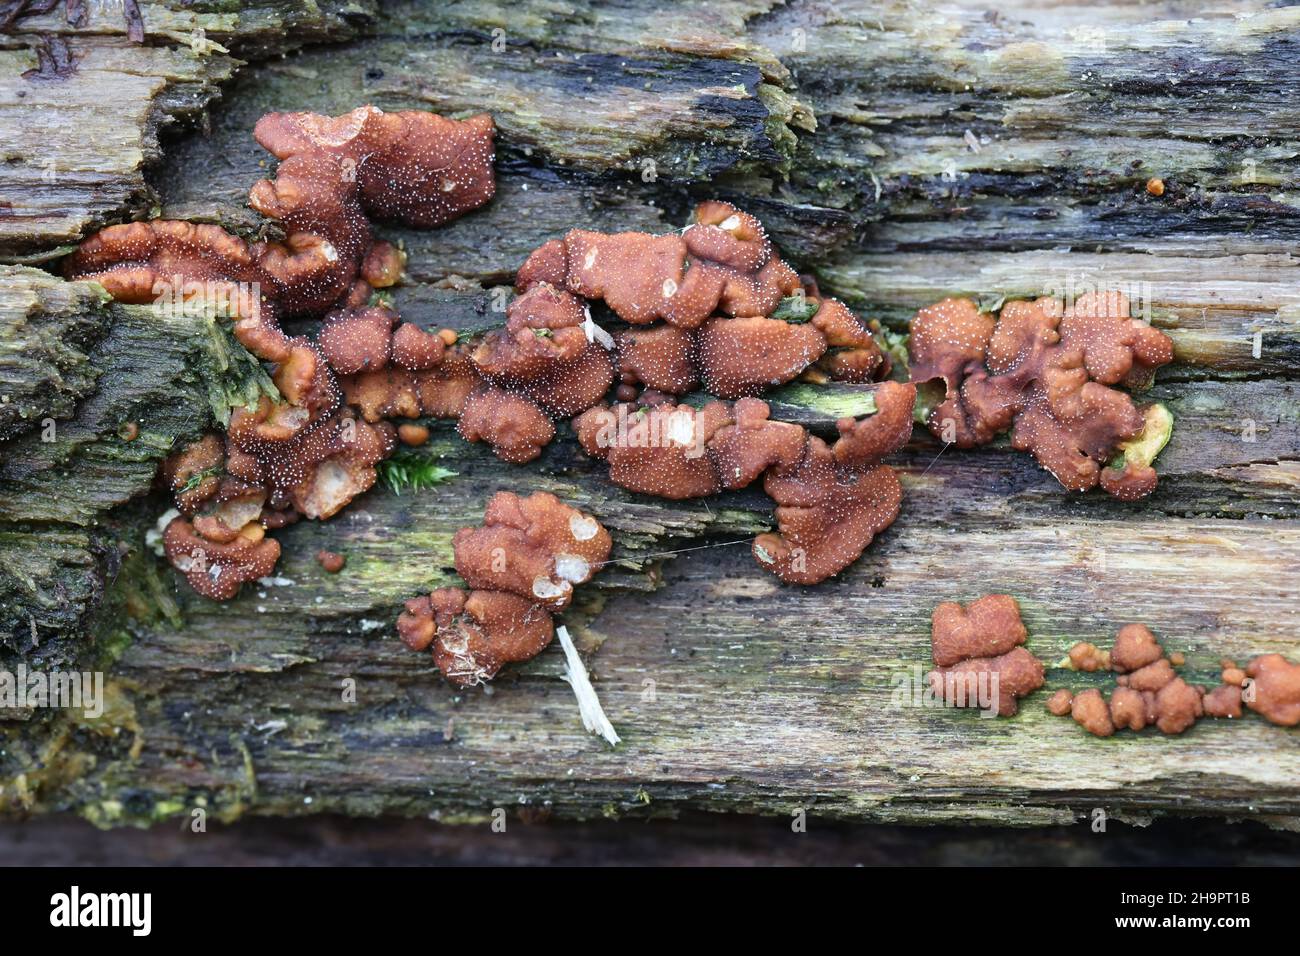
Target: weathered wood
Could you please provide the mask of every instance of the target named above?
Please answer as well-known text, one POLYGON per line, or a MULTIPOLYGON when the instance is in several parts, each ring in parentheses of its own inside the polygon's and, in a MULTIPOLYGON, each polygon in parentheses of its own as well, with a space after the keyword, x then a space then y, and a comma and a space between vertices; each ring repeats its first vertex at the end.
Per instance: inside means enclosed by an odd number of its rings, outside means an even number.
MULTIPOLYGON (((171 144, 149 180, 164 214, 217 221, 250 235, 266 227, 243 205, 249 185, 269 168, 249 132, 265 109, 425 108, 497 114, 501 187, 492 206, 435 233, 384 228, 412 257, 397 307, 423 325, 477 329, 500 321, 486 287, 506 281, 529 250, 571 226, 661 229, 677 224, 695 197, 721 193, 758 212, 785 253, 867 314, 899 330, 913 309, 944 295, 1033 296, 1069 283, 1133 284, 1179 356, 1149 395, 1169 405, 1177 422, 1155 495, 1136 504, 1067 494, 1029 459, 1002 446, 960 453, 919 432, 896 460, 906 489, 902 516, 843 577, 812 589, 784 588, 752 562, 745 541, 770 522, 770 504, 754 492, 678 504, 619 492, 566 436, 530 467, 507 466, 437 425, 430 447, 458 477, 415 495, 375 489, 329 524, 301 523, 283 532, 282 582, 219 606, 194 597, 143 545, 161 497, 119 505, 146 489, 154 457, 51 492, 48 468, 0 474, 0 500, 23 515, 16 554, 68 551, 105 595, 90 658, 107 663, 115 691, 113 714, 92 727, 58 716, 1 731, 0 808, 31 812, 70 810, 101 824, 151 822, 204 805, 221 817, 330 811, 477 820, 499 805, 585 818, 716 809, 914 822, 1065 823, 1097 807, 1136 822, 1164 813, 1251 817, 1290 827, 1300 818, 1300 756, 1293 733, 1255 720, 1203 722, 1184 736, 1093 739, 1029 701, 1014 721, 891 705, 895 684, 928 663, 928 613, 935 603, 1002 589, 1021 597, 1035 653, 1055 662, 1074 639, 1107 640, 1121 622, 1144 619, 1208 682, 1220 657, 1300 650, 1300 421, 1294 202, 1281 188, 1300 175, 1296 133, 1297 12, 1248 1, 1231 5, 1241 16, 1191 20, 1192 5, 1167 6, 1165 23, 1130 5, 1075 8, 855 3, 785 4, 393 3, 349 42, 259 63, 260 51, 288 48, 276 29, 248 26, 248 61, 201 133, 171 144), (617 560, 565 615, 624 743, 614 752, 582 731, 557 649, 506 673, 489 692, 455 693, 391 635, 401 600, 453 580, 448 539, 500 488, 551 490, 595 512, 615 531, 617 560), (127 546, 112 588, 85 537, 127 546), (343 574, 327 576, 311 557, 324 546, 349 556, 343 574), (1165 179, 1163 197, 1145 192, 1149 177, 1165 179), (343 680, 356 681, 356 703, 343 702, 343 680)), ((29 403, 78 417, 147 385, 157 403, 183 386, 112 343, 109 327, 153 341, 160 331, 143 313, 112 307, 116 319, 83 348, 0 348, 0 372, 29 403)), ((779 414, 822 430, 861 400, 861 390, 792 388, 772 397, 779 414)), ((128 207, 135 167, 106 172, 99 206, 77 197, 67 234, 128 207)), ((74 648, 94 594, 33 608, 57 648, 74 648)), ((18 228, 15 241, 40 258, 65 239, 38 225, 18 228)), ((48 328, 79 328, 76 310, 53 307, 48 328)), ((95 476, 97 440, 70 454, 95 476)), ((1048 687, 1091 680, 1052 669, 1048 687)), ((145 109, 133 107, 132 135, 146 136, 145 109)))
POLYGON ((154 200, 144 181, 144 167, 160 159, 159 133, 169 125, 198 119, 241 64, 232 52, 256 56, 293 49, 305 43, 353 35, 356 21, 367 22, 374 8, 366 2, 317 4, 300 0, 262 0, 232 12, 213 13, 149 3, 141 4, 151 42, 162 44, 142 46, 127 42, 120 9, 109 3, 85 5, 90 22, 77 30, 65 23, 61 4, 50 14, 20 19, 12 36, 0 35, 0 126, 6 133, 0 144, 0 262, 46 260, 113 218, 147 213, 154 200), (52 75, 39 72, 38 46, 60 42, 72 68, 52 75))
POLYGON ((273 390, 263 371, 214 319, 110 302, 97 285, 65 282, 28 267, 0 267, 0 380, 15 382, 13 394, 0 395, 1 423, 9 437, 0 443, 0 647, 37 651, 44 661, 75 660, 88 643, 85 624, 119 565, 118 530, 110 528, 113 509, 150 491, 158 464, 178 439, 190 438, 228 415, 231 404, 249 402, 262 390, 273 390))

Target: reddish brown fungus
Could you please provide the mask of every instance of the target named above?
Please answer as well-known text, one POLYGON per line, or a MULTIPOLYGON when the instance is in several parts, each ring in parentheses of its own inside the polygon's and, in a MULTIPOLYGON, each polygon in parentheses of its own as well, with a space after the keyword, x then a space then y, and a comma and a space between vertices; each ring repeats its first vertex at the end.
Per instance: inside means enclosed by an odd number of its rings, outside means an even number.
POLYGON ((552 641, 554 630, 551 615, 543 606, 510 593, 498 591, 466 591, 459 588, 442 588, 426 596, 407 601, 397 625, 400 637, 412 650, 430 650, 435 664, 449 682, 458 687, 468 687, 491 681, 506 663, 525 661, 539 654, 552 641))
POLYGON ((910 331, 911 382, 942 381, 945 398, 928 413, 927 424, 935 435, 962 448, 986 443, 1010 428, 1012 447, 1028 451, 1067 488, 1079 492, 1100 484, 1111 494, 1129 501, 1152 492, 1156 473, 1149 465, 1167 439, 1171 421, 1161 405, 1142 410, 1116 385, 1131 389, 1147 386, 1157 368, 1172 360, 1172 342, 1165 334, 1131 317, 1129 300, 1118 293, 1086 294, 1064 309, 1054 297, 1006 304, 996 320, 965 299, 949 299, 917 312, 910 331))
POLYGON ((995 700, 999 716, 1012 716, 1018 712, 1018 699, 1043 686, 1043 664, 1022 646, 1027 636, 1016 600, 1008 595, 988 595, 970 602, 965 608, 954 602, 940 603, 932 613, 931 648, 936 669, 928 675, 932 690, 950 706, 991 708, 995 700))
POLYGON ((543 651, 554 635, 551 611, 568 606, 574 586, 590 580, 606 563, 613 542, 595 517, 587 515, 545 492, 522 498, 510 492, 500 492, 489 502, 481 527, 460 529, 453 542, 457 570, 473 590, 445 588, 407 602, 397 622, 398 635, 412 650, 431 650, 436 665, 453 685, 463 687, 490 681, 505 663, 524 661, 543 651))
POLYGON ((1295 726, 1300 723, 1300 664, 1292 664, 1278 654, 1267 654, 1255 658, 1248 663, 1244 672, 1251 681, 1243 695, 1250 709, 1260 714, 1273 723, 1284 726, 1295 726))
POLYGON ((1009 595, 994 594, 979 598, 965 607, 955 602, 943 602, 932 611, 932 656, 935 665, 948 666, 970 657, 998 656, 1025 642, 1027 632, 1021 620, 1018 602, 1009 595))
POLYGON ((452 540, 457 571, 472 589, 508 591, 558 610, 568 606, 575 587, 588 581, 607 561, 612 544, 608 532, 593 518, 564 503, 550 493, 537 493, 525 499, 510 492, 500 492, 489 502, 482 527, 461 529, 452 540))

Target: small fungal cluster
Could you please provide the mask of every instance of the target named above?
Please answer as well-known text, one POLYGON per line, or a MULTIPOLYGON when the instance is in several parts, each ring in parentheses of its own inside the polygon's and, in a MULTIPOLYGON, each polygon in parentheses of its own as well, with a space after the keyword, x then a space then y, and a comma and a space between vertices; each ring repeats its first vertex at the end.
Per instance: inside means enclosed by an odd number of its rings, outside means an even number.
POLYGON ((355 372, 342 380, 347 399, 372 423, 395 416, 455 418, 462 438, 487 444, 502 460, 522 464, 537 458, 556 435, 556 424, 601 404, 616 381, 615 399, 652 406, 700 387, 721 399, 748 397, 802 376, 817 381, 871 382, 886 375, 890 364, 870 332, 841 302, 823 297, 775 255, 759 221, 726 202, 701 202, 684 232, 661 235, 574 230, 532 252, 516 276, 517 297, 507 308, 506 324, 477 343, 415 364, 386 365, 400 345, 378 319, 339 316, 338 344, 328 343, 329 352, 355 372), (613 335, 593 321, 590 303, 603 302, 627 328, 613 335))
POLYGON ((1184 662, 1180 654, 1167 655, 1153 633, 1144 625, 1135 623, 1122 626, 1108 652, 1084 641, 1073 646, 1063 664, 1079 672, 1115 671, 1117 681, 1108 701, 1097 687, 1074 693, 1067 689, 1056 690, 1047 702, 1048 711, 1059 716, 1068 715, 1095 736, 1107 737, 1122 729, 1137 731, 1153 725, 1166 734, 1180 734, 1202 717, 1233 719, 1241 717, 1243 704, 1274 724, 1285 726, 1300 725, 1300 665, 1294 665, 1278 654, 1262 655, 1251 660, 1243 670, 1230 660, 1221 661, 1221 683, 1210 690, 1188 683, 1173 670, 1184 662))
POLYGON ((758 535, 751 548, 758 563, 788 583, 814 585, 841 571, 858 558, 876 535, 892 524, 899 512, 903 492, 894 471, 880 459, 905 445, 911 433, 914 386, 885 381, 874 390, 875 414, 858 419, 840 419, 837 439, 830 444, 795 424, 769 420, 769 406, 757 398, 743 398, 733 404, 713 401, 699 410, 664 399, 658 404, 599 406, 582 414, 573 422, 584 451, 609 463, 611 481, 629 490, 674 499, 705 497, 726 490, 744 488, 762 478, 764 491, 774 500, 777 532, 758 535))
POLYGON ((442 675, 457 688, 489 682, 506 663, 529 660, 548 646, 554 635, 553 613, 565 609, 572 600, 575 587, 589 581, 607 563, 613 542, 598 520, 566 504, 552 494, 540 492, 524 498, 510 492, 499 492, 489 502, 481 526, 460 529, 453 539, 455 566, 468 588, 448 587, 408 601, 397 625, 400 638, 414 651, 430 651, 442 675))
POLYGON ((947 299, 919 311, 911 322, 910 379, 914 383, 943 382, 943 399, 923 411, 925 423, 938 438, 964 448, 982 445, 1010 429, 1012 448, 1029 451, 1066 489, 1082 492, 1098 485, 1121 500, 1136 500, 1153 492, 1158 480, 1151 463, 1170 437, 1172 418, 1162 404, 1140 408, 1116 385, 1135 390, 1149 386, 1155 371, 1173 359, 1172 341, 1163 333, 1130 316, 1130 301, 1117 291, 1085 294, 1067 306, 1055 297, 1005 303, 996 319, 967 299, 947 299))
POLYGON ((751 395, 799 377, 868 382, 889 371, 889 362, 866 327, 840 302, 822 297, 777 257, 757 220, 727 203, 704 202, 684 232, 658 236, 641 233, 607 234, 577 230, 534 251, 517 274, 518 296, 508 305, 505 324, 474 343, 441 342, 402 325, 382 306, 336 312, 327 318, 318 341, 331 366, 340 372, 345 401, 365 422, 378 425, 394 417, 454 418, 464 440, 485 443, 502 460, 522 464, 536 459, 555 436, 557 422, 571 418, 583 450, 610 463, 612 481, 630 490, 670 498, 704 497, 760 480, 776 502, 779 534, 759 536, 753 548, 759 561, 789 583, 814 584, 848 566, 897 515, 902 493, 893 471, 879 461, 910 437, 914 387, 886 381, 875 390, 875 415, 839 422, 840 438, 831 446, 798 426, 769 420, 769 407, 751 395), (694 408, 672 400, 702 384, 712 393, 739 401, 694 408), (592 320, 591 303, 602 301, 627 328, 612 336, 592 320), (617 378, 614 406, 604 403, 617 378))
POLYGON ((967 689, 982 684, 997 694, 997 715, 1014 716, 1018 711, 1018 701, 1044 684, 1044 665, 1024 647, 1027 635, 1016 600, 1009 595, 993 594, 978 598, 964 607, 956 602, 941 602, 932 612, 931 648, 935 669, 927 675, 932 691, 950 706, 982 706, 978 694, 967 693, 967 689))
POLYGON ((210 434, 170 456, 161 469, 179 512, 162 533, 164 553, 198 593, 217 600, 233 598, 243 584, 272 573, 281 547, 265 533, 301 518, 328 519, 376 482, 376 465, 396 448, 397 429, 353 401, 354 377, 361 369, 438 370, 425 385, 427 403, 455 405, 463 399, 455 373, 456 335, 446 330, 437 335, 400 321, 393 311, 371 303, 374 291, 399 281, 405 258, 397 248, 372 236, 370 217, 421 227, 441 225, 487 202, 494 193, 492 120, 483 114, 460 122, 423 112, 385 113, 368 105, 336 118, 307 113, 270 113, 257 122, 254 138, 280 160, 275 178, 256 183, 249 204, 284 228, 284 240, 250 243, 216 226, 161 220, 112 226, 87 239, 63 264, 66 277, 97 281, 120 302, 149 303, 165 295, 198 306, 217 304, 234 319, 234 335, 252 354, 271 365, 278 398, 263 396, 254 408, 232 408, 225 435, 210 434), (316 340, 283 332, 280 319, 326 314, 316 340))
MULTIPOLYGON (((1074 644, 1059 665, 1080 672, 1115 671, 1117 682, 1108 699, 1095 686, 1075 693, 1065 688, 1054 691, 1045 704, 1050 714, 1070 717, 1095 736, 1107 737, 1122 729, 1138 731, 1153 725, 1165 734, 1181 734, 1202 717, 1239 719, 1244 705, 1279 726, 1300 725, 1300 668, 1276 653, 1258 656, 1241 669, 1231 660, 1222 661, 1221 683, 1209 691, 1184 680, 1174 669, 1185 663, 1181 653, 1167 654, 1152 632, 1142 623, 1121 626, 1110 651, 1085 641, 1074 644)), ((1018 700, 1044 685, 1044 664, 1024 647, 1027 636, 1017 601, 1007 594, 982 596, 966 605, 947 601, 933 608, 930 651, 936 668, 927 676, 933 693, 951 707, 991 707, 993 701, 985 698, 995 694, 998 716, 1014 716, 1018 710, 1018 700)))
POLYGON ((609 234, 576 229, 534 251, 518 272, 515 285, 522 293, 544 284, 590 301, 601 301, 630 328, 618 336, 619 401, 635 399, 638 385, 667 395, 682 395, 702 384, 707 393, 726 400, 755 395, 807 373, 819 381, 873 382, 887 376, 890 364, 870 332, 841 302, 824 297, 777 256, 758 219, 723 201, 706 201, 696 207, 692 220, 681 233, 658 235, 636 232, 609 234))

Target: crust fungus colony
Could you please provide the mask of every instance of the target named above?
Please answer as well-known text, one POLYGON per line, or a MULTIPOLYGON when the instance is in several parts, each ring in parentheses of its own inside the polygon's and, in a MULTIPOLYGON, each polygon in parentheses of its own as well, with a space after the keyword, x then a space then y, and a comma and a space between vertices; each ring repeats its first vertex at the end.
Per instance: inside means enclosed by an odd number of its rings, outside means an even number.
POLYGON ((1012 447, 1028 451, 1068 489, 1082 492, 1098 485, 1121 500, 1135 500, 1152 493, 1158 480, 1151 462, 1170 436, 1171 417, 1161 404, 1139 409, 1128 395, 1113 386, 1137 389, 1149 385, 1156 369, 1173 359, 1172 341, 1165 334, 1130 316, 1130 300, 1116 292, 1083 295, 1066 307, 1055 297, 1005 303, 996 319, 967 299, 947 299, 919 311, 911 323, 910 378, 915 383, 942 381, 943 399, 927 412, 925 422, 935 435, 962 448, 984 444, 1009 429, 1012 447))
MULTIPOLYGON (((619 379, 613 406, 600 402, 604 389, 572 422, 585 452, 609 463, 611 481, 632 491, 674 499, 703 497, 759 482, 776 503, 777 533, 758 536, 752 548, 758 562, 789 583, 815 584, 845 568, 897 515, 902 493, 894 473, 880 458, 905 444, 910 434, 914 387, 887 381, 874 392, 876 413, 859 421, 848 417, 838 423, 839 437, 831 445, 797 425, 769 420, 769 406, 752 396, 801 376, 823 381, 871 382, 888 373, 889 362, 868 331, 841 302, 824 298, 775 255, 759 221, 725 202, 704 202, 681 234, 604 233, 576 230, 535 250, 518 272, 519 304, 535 297, 549 305, 564 302, 564 319, 526 325, 551 330, 546 342, 560 350, 559 329, 575 328, 590 311, 580 300, 601 301, 629 327, 608 343, 619 379), (700 386, 722 399, 697 409, 674 399, 700 386)), ((531 342, 508 328, 483 346, 499 368, 531 342)))
POLYGON ((1173 669, 1182 663, 1180 655, 1167 655, 1151 631, 1142 624, 1128 624, 1120 629, 1109 652, 1086 642, 1073 646, 1064 664, 1078 671, 1114 671, 1118 676, 1108 701, 1097 687, 1074 694, 1068 689, 1057 690, 1048 701, 1048 710, 1061 717, 1067 714, 1093 735, 1107 737, 1122 729, 1139 731, 1150 725, 1169 735, 1183 732, 1202 717, 1233 719, 1243 716, 1243 704, 1276 725, 1289 726, 1300 724, 1300 665, 1294 665, 1278 654, 1262 655, 1251 660, 1243 670, 1230 660, 1223 660, 1220 684, 1210 690, 1188 683, 1173 669))
MULTIPOLYGON (((260 119, 253 135, 280 161, 275 178, 254 184, 249 204, 282 226, 284 239, 250 243, 214 225, 155 220, 110 227, 87 239, 63 264, 68 278, 95 280, 120 302, 219 303, 241 344, 270 366, 279 397, 232 409, 225 434, 211 433, 171 455, 161 470, 179 512, 162 534, 166 555, 200 595, 223 600, 274 569, 281 547, 265 533, 302 518, 328 519, 369 487, 398 440, 419 444, 428 429, 399 419, 455 418, 460 435, 512 463, 535 460, 568 418, 585 453, 606 462, 615 485, 672 500, 703 497, 760 482, 775 504, 776 530, 753 541, 755 559, 787 583, 816 584, 846 568, 898 514, 902 488, 883 458, 909 440, 918 385, 942 381, 943 398, 923 414, 932 432, 962 448, 983 444, 1006 432, 1072 491, 1100 486, 1124 501, 1148 495, 1157 482, 1150 463, 1168 438, 1171 420, 1162 405, 1140 408, 1116 386, 1141 389, 1173 355, 1168 337, 1129 316, 1128 300, 1115 293, 1082 297, 1067 307, 1052 299, 1007 303, 995 319, 967 300, 947 299, 918 313, 912 323, 910 385, 887 380, 891 363, 866 327, 841 303, 823 296, 776 255, 758 220, 725 202, 702 202, 682 232, 608 234, 577 229, 536 249, 519 271, 504 326, 472 343, 404 321, 372 294, 400 281, 405 255, 372 235, 370 218, 435 228, 486 203, 494 194, 492 121, 486 114, 458 122, 423 112, 386 113, 367 105, 335 119, 308 113, 271 113, 260 119), (873 384, 874 414, 839 421, 833 442, 771 417, 761 392, 795 379, 873 384), (288 335, 282 319, 321 318, 315 337, 288 335), (621 324, 612 335, 593 322, 591 304, 600 302, 621 324), (697 408, 678 399, 699 388, 719 399, 697 408)), ((481 527, 462 529, 454 538, 455 565, 468 587, 440 589, 407 602, 397 628, 408 647, 429 652, 449 682, 463 687, 491 680, 505 663, 532 658, 553 639, 553 616, 609 560, 611 537, 597 521, 549 495, 501 492, 490 501, 481 527)), ((1110 652, 1078 644, 1068 659, 1079 670, 1114 669, 1120 676, 1108 703, 1097 690, 1057 691, 1047 705, 1100 735, 1152 725, 1179 733, 1201 716, 1237 717, 1244 704, 1277 724, 1300 724, 1300 667, 1268 654, 1240 669, 1225 660, 1222 684, 1207 693, 1184 682, 1145 626, 1127 625, 1110 652)), ((992 594, 967 605, 944 603, 933 612, 931 688, 950 704, 970 681, 993 683, 1001 716, 1043 683, 1043 664, 1023 647, 1026 635, 1014 598, 992 594)), ((322 568, 340 571, 343 557, 322 551, 322 568)))
MULTIPOLYGON (((1055 716, 1069 716, 1094 735, 1107 737, 1122 729, 1138 731, 1152 725, 1165 734, 1180 734, 1202 717, 1239 719, 1245 706, 1278 725, 1300 725, 1300 668, 1276 653, 1256 657, 1242 669, 1229 659, 1222 662, 1221 684, 1210 690, 1186 682, 1174 669, 1184 663, 1182 654, 1167 654, 1151 631, 1141 623, 1121 626, 1110 651, 1086 642, 1075 643, 1059 666, 1086 673, 1113 671, 1118 677, 1108 700, 1095 686, 1078 692, 1059 688, 1046 701, 1047 710, 1055 716)), ((1027 636, 1016 600, 1008 595, 987 595, 965 605, 944 601, 932 613, 931 649, 936 668, 927 676, 933 693, 951 707, 993 707, 1001 717, 1017 714, 1017 700, 1044 685, 1044 664, 1024 647, 1027 636)))
POLYGON ((430 651, 439 670, 453 684, 462 688, 491 680, 505 663, 528 660, 546 648, 554 634, 552 613, 566 608, 572 599, 574 587, 590 580, 606 563, 613 543, 607 531, 594 519, 545 492, 522 498, 510 492, 500 492, 490 500, 481 527, 461 529, 452 539, 456 569, 469 588, 443 588, 408 601, 397 625, 401 638, 412 650, 430 651))
MULTIPOLYGON (((493 196, 493 123, 486 115, 455 122, 423 111, 387 114, 371 106, 334 118, 307 113, 271 113, 259 120, 254 137, 280 161, 275 179, 256 183, 249 204, 284 227, 284 241, 250 243, 216 226, 170 221, 140 222, 110 227, 87 239, 63 264, 67 277, 95 280, 120 302, 147 303, 165 297, 231 314, 235 336, 253 355, 272 365, 278 399, 263 397, 255 408, 233 407, 225 435, 210 434, 173 455, 162 468, 180 513, 166 528, 162 539, 167 556, 200 594, 217 599, 233 598, 242 584, 271 573, 281 549, 265 532, 301 518, 328 519, 376 481, 375 465, 394 450, 394 426, 360 411, 348 401, 346 374, 375 365, 417 369, 440 363, 454 338, 399 324, 395 313, 368 304, 375 289, 393 285, 402 273, 404 257, 396 247, 372 237, 369 216, 420 226, 438 226, 482 205, 493 196), (328 314, 317 340, 286 335, 279 324, 283 318, 328 314)), ((455 392, 455 383, 430 383, 429 392, 455 392)))
POLYGON ((932 655, 936 668, 928 676, 932 691, 950 706, 976 706, 994 701, 981 701, 980 684, 995 696, 998 716, 1014 716, 1018 711, 1018 699, 1041 687, 1044 681, 1044 664, 1023 647, 1028 633, 1021 620, 1018 603, 1009 595, 986 595, 964 606, 954 602, 943 602, 932 613, 932 655))
POLYGON ((264 532, 302 517, 326 520, 376 481, 376 465, 396 447, 392 418, 454 418, 464 439, 484 442, 506 462, 532 461, 556 434, 556 422, 573 417, 584 449, 610 463, 612 480, 633 490, 674 498, 705 496, 760 480, 776 502, 779 534, 760 536, 753 549, 760 562, 788 581, 814 584, 850 564, 898 512, 902 490, 881 457, 904 444, 910 432, 913 386, 888 383, 878 389, 874 416, 839 422, 840 438, 830 445, 795 425, 769 421, 767 406, 751 396, 796 377, 869 383, 887 374, 890 364, 868 330, 839 301, 824 298, 775 255, 759 221, 724 202, 702 202, 685 231, 661 235, 575 231, 538 249, 523 266, 504 327, 471 344, 447 329, 433 335, 371 299, 374 291, 397 283, 405 261, 397 248, 372 236, 369 217, 421 227, 437 226, 485 203, 493 194, 491 119, 483 115, 459 122, 420 112, 387 114, 365 106, 337 119, 310 114, 269 114, 257 123, 254 136, 280 161, 275 178, 254 185, 249 204, 284 227, 283 241, 250 243, 215 226, 157 220, 111 227, 89 238, 64 264, 69 278, 94 279, 122 302, 151 302, 173 285, 183 299, 221 300, 234 318, 234 334, 256 357, 271 364, 279 398, 232 410, 226 435, 210 435, 174 455, 163 468, 180 512, 162 538, 168 557, 200 594, 223 600, 274 568, 280 546, 264 532), (615 338, 593 324, 588 303, 600 299, 628 327, 615 338), (282 318, 322 316, 315 338, 288 336, 282 318), (701 386, 724 399, 697 411, 672 399, 701 386), (617 380, 615 406, 602 404, 617 380))

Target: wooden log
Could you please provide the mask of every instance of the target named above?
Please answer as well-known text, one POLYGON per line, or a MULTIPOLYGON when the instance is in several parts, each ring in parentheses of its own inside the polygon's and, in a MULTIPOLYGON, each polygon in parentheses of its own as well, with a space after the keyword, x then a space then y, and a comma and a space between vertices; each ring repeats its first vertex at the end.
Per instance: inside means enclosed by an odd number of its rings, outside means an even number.
POLYGON ((0 375, 4 379, 0 423, 8 437, 0 445, 0 634, 10 651, 37 650, 42 661, 77 660, 88 645, 86 616, 96 608, 121 559, 113 510, 150 491, 159 462, 178 440, 192 438, 216 421, 224 421, 232 404, 247 404, 262 391, 275 392, 265 373, 215 318, 110 302, 97 284, 63 282, 42 271, 23 267, 0 267, 0 375))
MULTIPOLYGON (((203 426, 205 348, 187 334, 170 347, 148 311, 111 306, 97 319, 52 278, 37 281, 44 325, 67 340, 0 334, 0 380, 27 404, 88 429, 66 456, 74 480, 38 463, 29 429, 0 444, 0 538, 34 579, 90 582, 44 604, 22 596, 6 658, 90 661, 109 670, 112 707, 99 722, 51 714, 0 727, 0 807, 12 812, 74 811, 101 825, 156 822, 202 807, 220 817, 334 812, 484 819, 497 807, 580 818, 724 810, 900 822, 1036 824, 1071 821, 1096 809, 1137 823, 1165 813, 1254 818, 1295 828, 1300 806, 1294 733, 1254 719, 1203 722, 1183 736, 1092 739, 1030 698, 1012 721, 903 705, 895 692, 928 665, 928 613, 936 602, 1004 590, 1021 598, 1034 652, 1054 663, 1075 639, 1107 642, 1120 623, 1141 619, 1188 659, 1189 680, 1212 681, 1220 657, 1300 651, 1300 441, 1294 203, 1280 187, 1300 176, 1294 139, 1296 10, 1244 0, 1233 17, 1195 19, 1177 3, 1158 24, 1132 5, 1094 5, 1083 22, 1069 8, 962 4, 761 2, 602 5, 577 1, 560 10, 543 3, 390 4, 369 24, 325 10, 347 43, 264 60, 294 46, 272 15, 229 21, 229 48, 248 61, 216 106, 195 59, 166 42, 141 56, 171 58, 157 90, 189 89, 210 122, 206 132, 170 143, 148 179, 163 214, 214 221, 251 236, 268 228, 244 206, 249 185, 269 169, 250 129, 266 109, 419 108, 494 112, 500 129, 498 197, 489 208, 432 234, 383 227, 412 257, 397 307, 423 326, 480 329, 500 321, 496 292, 532 248, 570 227, 672 229, 701 195, 728 196, 760 215, 785 254, 867 315, 901 331, 913 309, 950 293, 992 301, 1092 283, 1129 285, 1178 346, 1152 393, 1177 419, 1156 494, 1138 504, 1067 494, 1028 458, 1001 445, 960 453, 919 432, 896 460, 906 490, 902 516, 843 577, 811 589, 783 587, 752 562, 746 541, 770 523, 770 503, 754 492, 678 504, 622 493, 564 436, 530 467, 507 466, 438 425, 426 450, 458 475, 419 493, 374 489, 333 521, 287 528, 278 579, 221 606, 196 598, 143 544, 164 499, 141 496, 167 439, 203 426), (557 648, 507 673, 488 691, 454 692, 391 635, 401 600, 454 580, 448 540, 498 489, 550 490, 595 512, 615 533, 617 559, 565 614, 624 744, 612 751, 582 730, 557 648), (178 409, 139 461, 108 456, 108 434, 137 393, 178 409), (348 555, 342 574, 326 575, 312 557, 322 546, 348 555), (35 619, 42 649, 21 639, 35 619)), ((124 215, 141 184, 138 161, 107 166, 95 190, 66 194, 67 210, 12 225, 10 253, 44 259, 90 224, 124 215)), ((772 397, 777 414, 821 431, 863 403, 863 389, 793 387, 772 397)), ((125 44, 103 32, 63 31, 107 57, 125 44)), ((127 138, 147 142, 150 111, 137 96, 127 138)), ((102 84, 131 83, 149 71, 105 67, 102 84)), ((5 299, 0 315, 31 316, 30 295, 5 299)), ((1094 680, 1051 668, 1048 688, 1094 680)), ((84 141, 71 133, 54 152, 76 156, 84 141)), ((235 69, 212 53, 207 70, 235 69)))

